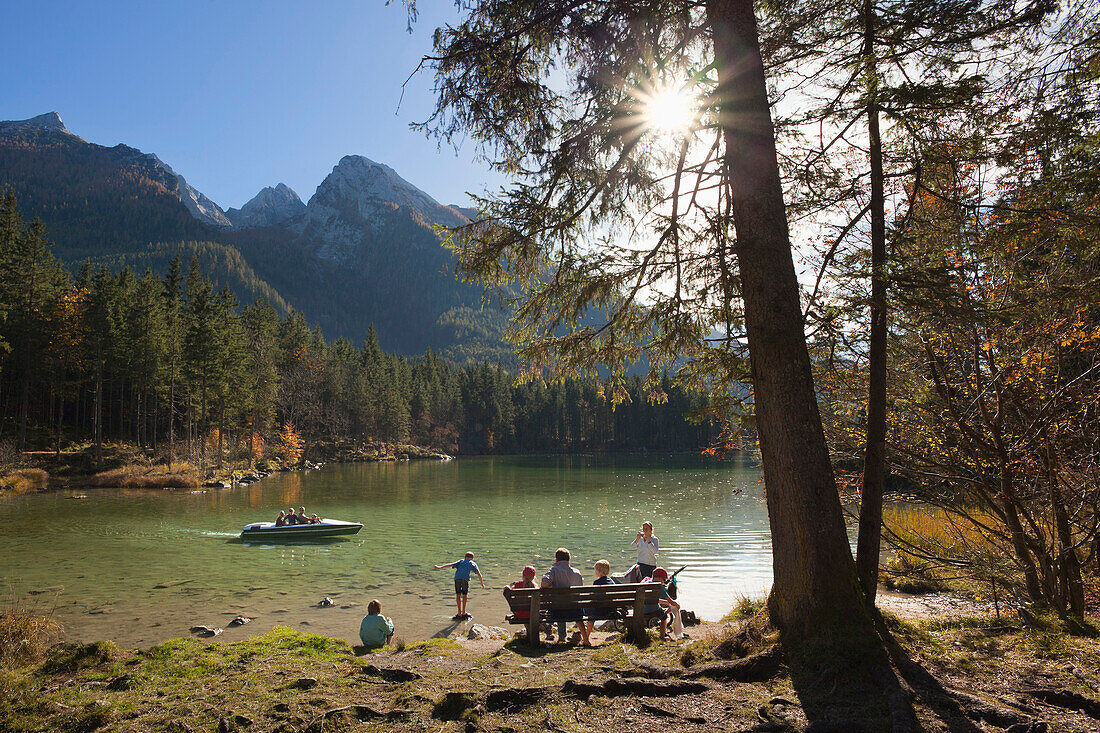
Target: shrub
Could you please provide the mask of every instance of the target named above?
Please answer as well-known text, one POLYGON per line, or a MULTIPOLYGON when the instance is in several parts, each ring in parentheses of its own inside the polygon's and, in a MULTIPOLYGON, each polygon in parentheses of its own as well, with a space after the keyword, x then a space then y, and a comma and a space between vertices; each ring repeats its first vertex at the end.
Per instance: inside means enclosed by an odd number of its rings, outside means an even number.
POLYGON ((727 622, 732 621, 738 621, 753 617, 762 610, 764 609, 766 601, 762 598, 758 599, 752 598, 746 595, 741 595, 735 601, 734 605, 726 616, 722 620, 727 622))
POLYGON ((87 480, 88 485, 97 487, 120 488, 196 488, 200 483, 196 475, 185 473, 155 473, 135 467, 125 467, 102 472, 94 475, 87 480))
POLYGON ((895 556, 887 561, 882 576, 882 583, 889 589, 904 593, 918 595, 945 591, 948 587, 946 580, 936 571, 939 569, 905 551, 899 551, 895 556))
POLYGON ((4 491, 17 494, 33 489, 42 489, 46 487, 49 476, 45 470, 34 468, 26 468, 13 471, 0 477, 0 491, 4 491))
POLYGON ((59 636, 62 630, 61 624, 49 616, 41 616, 13 602, 9 607, 0 613, 0 666, 7 668, 39 660, 49 645, 59 636))

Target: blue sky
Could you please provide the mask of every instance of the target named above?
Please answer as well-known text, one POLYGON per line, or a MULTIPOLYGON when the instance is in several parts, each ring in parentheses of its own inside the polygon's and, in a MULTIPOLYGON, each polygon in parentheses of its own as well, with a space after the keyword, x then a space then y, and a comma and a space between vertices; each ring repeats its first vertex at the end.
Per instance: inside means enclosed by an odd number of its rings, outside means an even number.
POLYGON ((382 0, 324 0, 317 2, 218 0, 168 0, 76 2, 4 0, 0 26, 0 119, 21 119, 56 110, 73 133, 103 146, 123 143, 159 155, 194 186, 225 208, 241 206, 264 186, 284 182, 306 200, 344 154, 360 154, 387 165, 443 203, 467 203, 465 191, 479 192, 502 181, 474 159, 474 147, 468 143, 457 152, 408 129, 409 123, 427 118, 434 101, 431 72, 420 72, 408 86, 399 110, 402 84, 429 48, 434 27, 457 16, 449 0, 419 0, 420 18, 411 35, 406 32, 406 10, 399 0, 388 5, 382 0))

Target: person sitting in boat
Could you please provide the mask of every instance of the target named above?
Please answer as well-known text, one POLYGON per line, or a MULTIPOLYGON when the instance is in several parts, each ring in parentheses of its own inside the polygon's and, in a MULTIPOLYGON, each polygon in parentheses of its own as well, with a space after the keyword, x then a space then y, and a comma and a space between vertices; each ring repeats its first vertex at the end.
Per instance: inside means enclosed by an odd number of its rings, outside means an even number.
POLYGON ((275 526, 281 527, 287 525, 287 521, 286 516, 284 511, 280 511, 277 518, 275 522, 275 526))
POLYGON ((309 521, 310 524, 321 524, 322 522, 321 518, 316 514, 311 514, 309 521))
POLYGON ((298 514, 298 523, 303 525, 310 524, 310 516, 306 512, 304 506, 299 507, 298 514))
POLYGON ((287 525, 292 526, 297 525, 301 523, 299 516, 295 512, 294 508, 292 507, 287 510, 286 523, 287 525))

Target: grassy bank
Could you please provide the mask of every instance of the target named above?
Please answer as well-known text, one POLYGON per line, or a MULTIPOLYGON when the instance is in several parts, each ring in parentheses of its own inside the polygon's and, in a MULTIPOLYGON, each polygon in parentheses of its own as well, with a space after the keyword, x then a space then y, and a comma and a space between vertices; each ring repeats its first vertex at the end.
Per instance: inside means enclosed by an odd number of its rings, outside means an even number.
MULTIPOLYGON (((145 651, 126 651, 106 642, 87 645, 55 645, 32 660, 8 660, 0 688, 0 729, 14 731, 168 730, 180 731, 485 730, 619 731, 624 730, 802 730, 812 721, 822 730, 856 730, 840 720, 823 721, 820 699, 844 699, 847 689, 806 674, 806 667, 785 663, 760 615, 749 620, 693 628, 695 639, 651 644, 644 650, 613 636, 593 650, 567 646, 530 649, 520 643, 435 639, 364 654, 341 641, 280 627, 260 636, 229 644, 177 638, 145 651)), ((1028 629, 986 616, 955 621, 929 621, 913 624, 887 618, 885 630, 894 640, 894 670, 907 680, 919 727, 926 730, 1017 730, 1082 731, 1100 727, 1100 642, 1093 638, 1069 635, 1054 622, 1028 629)), ((844 702, 853 718, 884 705, 854 696, 844 702)))

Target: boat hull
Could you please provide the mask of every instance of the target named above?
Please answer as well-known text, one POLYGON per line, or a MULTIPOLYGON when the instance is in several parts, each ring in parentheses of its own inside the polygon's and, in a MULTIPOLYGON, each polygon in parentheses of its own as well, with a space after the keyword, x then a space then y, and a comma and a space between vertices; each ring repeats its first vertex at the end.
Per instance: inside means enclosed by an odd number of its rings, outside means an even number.
POLYGON ((255 523, 244 526, 240 536, 242 540, 251 541, 294 541, 352 535, 356 534, 361 530, 363 525, 359 523, 325 519, 319 524, 293 525, 280 527, 271 522, 255 523))

